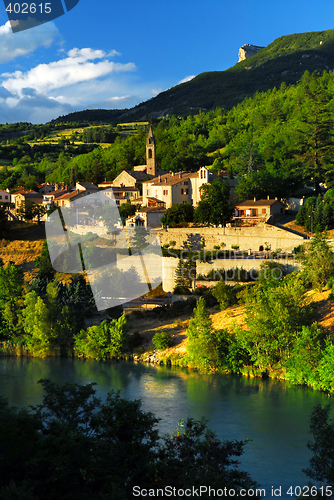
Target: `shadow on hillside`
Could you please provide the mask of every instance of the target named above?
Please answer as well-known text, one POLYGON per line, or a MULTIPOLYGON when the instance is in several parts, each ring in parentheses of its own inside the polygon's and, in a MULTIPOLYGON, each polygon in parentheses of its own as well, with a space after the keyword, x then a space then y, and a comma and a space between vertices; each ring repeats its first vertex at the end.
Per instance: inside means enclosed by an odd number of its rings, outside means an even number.
POLYGON ((6 235, 6 239, 13 241, 17 240, 32 241, 46 239, 45 228, 45 224, 43 223, 39 224, 35 224, 22 222, 14 222, 10 223, 9 230, 6 235))

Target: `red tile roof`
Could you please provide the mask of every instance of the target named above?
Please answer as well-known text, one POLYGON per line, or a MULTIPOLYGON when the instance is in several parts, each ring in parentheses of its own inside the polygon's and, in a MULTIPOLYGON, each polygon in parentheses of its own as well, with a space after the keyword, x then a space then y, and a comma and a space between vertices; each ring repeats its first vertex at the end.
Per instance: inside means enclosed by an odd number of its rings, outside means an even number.
POLYGON ((236 204, 236 208, 242 206, 242 207, 246 207, 267 206, 272 206, 275 202, 279 203, 283 205, 284 204, 280 201, 276 199, 262 199, 260 200, 247 200, 236 204))

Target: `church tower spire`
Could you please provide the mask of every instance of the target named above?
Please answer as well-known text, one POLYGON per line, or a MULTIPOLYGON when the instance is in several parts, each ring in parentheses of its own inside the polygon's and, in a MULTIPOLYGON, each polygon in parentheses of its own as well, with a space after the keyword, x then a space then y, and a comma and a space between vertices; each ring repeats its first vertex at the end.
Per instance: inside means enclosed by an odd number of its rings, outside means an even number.
POLYGON ((156 152, 155 139, 153 135, 151 124, 150 124, 148 136, 146 142, 146 156, 147 174, 153 176, 154 178, 157 174, 156 156, 156 152))

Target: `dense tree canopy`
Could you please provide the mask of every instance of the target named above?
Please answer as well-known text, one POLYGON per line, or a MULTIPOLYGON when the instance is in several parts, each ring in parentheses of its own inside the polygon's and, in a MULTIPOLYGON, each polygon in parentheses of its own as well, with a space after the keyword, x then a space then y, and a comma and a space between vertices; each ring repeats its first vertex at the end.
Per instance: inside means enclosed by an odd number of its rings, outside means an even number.
POLYGON ((196 209, 195 218, 198 222, 214 224, 223 224, 231 218, 234 212, 233 207, 229 200, 229 188, 227 184, 224 180, 217 178, 210 184, 204 184, 201 189, 201 198, 196 209))
POLYGON ((169 208, 168 208, 166 212, 161 219, 161 223, 170 227, 174 227, 178 224, 187 223, 192 222, 194 217, 194 209, 192 205, 188 203, 180 204, 175 203, 169 208))

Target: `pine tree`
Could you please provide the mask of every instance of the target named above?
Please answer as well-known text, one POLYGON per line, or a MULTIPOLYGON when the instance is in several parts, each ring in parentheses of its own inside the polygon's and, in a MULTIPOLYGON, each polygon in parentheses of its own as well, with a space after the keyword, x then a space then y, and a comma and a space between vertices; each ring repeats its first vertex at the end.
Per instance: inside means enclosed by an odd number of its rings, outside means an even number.
POLYGON ((180 259, 179 260, 177 267, 175 271, 175 287, 191 288, 192 284, 192 270, 195 265, 191 260, 187 259, 188 260, 180 259))
POLYGON ((212 370, 216 368, 218 359, 218 355, 216 347, 215 337, 215 333, 209 313, 206 307, 204 298, 202 296, 198 301, 195 309, 194 310, 194 318, 190 320, 187 332, 188 341, 187 350, 189 356, 195 365, 206 370, 212 370))

